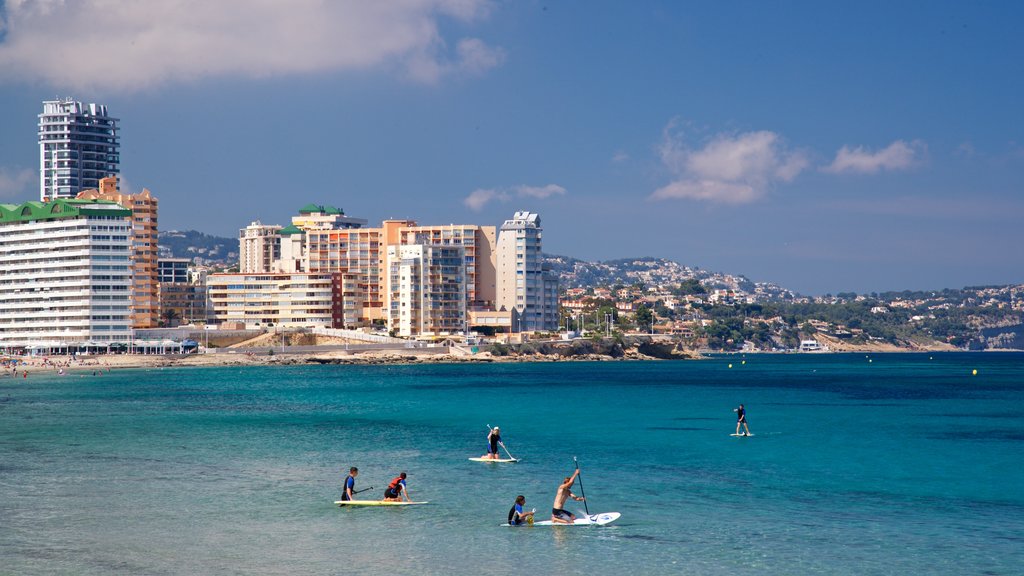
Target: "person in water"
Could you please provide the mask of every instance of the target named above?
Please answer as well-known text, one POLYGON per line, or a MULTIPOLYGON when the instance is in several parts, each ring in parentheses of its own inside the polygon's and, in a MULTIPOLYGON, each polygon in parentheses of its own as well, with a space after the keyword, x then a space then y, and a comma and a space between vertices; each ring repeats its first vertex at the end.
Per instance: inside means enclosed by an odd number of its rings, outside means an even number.
POLYGON ((740 404, 738 408, 733 411, 737 413, 738 421, 737 419, 736 435, 739 435, 741 426, 742 426, 745 431, 744 435, 749 436, 750 434, 746 418, 744 405, 740 404))
POLYGON ((345 479, 344 490, 341 500, 346 501, 354 500, 355 488, 355 481, 358 474, 358 467, 351 467, 349 474, 345 479))
POLYGON ((498 451, 498 447, 501 443, 500 428, 496 426, 488 432, 487 439, 488 444, 487 449, 487 453, 480 458, 488 459, 500 459, 500 455, 498 451))
POLYGON ((533 524, 534 511, 524 512, 523 507, 525 504, 525 498, 523 495, 519 495, 515 500, 514 506, 509 510, 508 517, 508 523, 512 526, 518 526, 526 523, 533 524))
POLYGON ((383 501, 402 501, 403 494, 407 502, 411 501, 407 489, 406 480, 407 476, 406 472, 401 472, 399 476, 395 477, 389 484, 384 493, 383 501))
POLYGON ((570 497, 577 501, 584 501, 583 497, 577 496, 571 492, 571 488, 579 474, 579 468, 570 477, 566 477, 557 490, 553 506, 551 519, 553 523, 564 524, 572 524, 576 519, 575 515, 563 509, 566 500, 570 497))

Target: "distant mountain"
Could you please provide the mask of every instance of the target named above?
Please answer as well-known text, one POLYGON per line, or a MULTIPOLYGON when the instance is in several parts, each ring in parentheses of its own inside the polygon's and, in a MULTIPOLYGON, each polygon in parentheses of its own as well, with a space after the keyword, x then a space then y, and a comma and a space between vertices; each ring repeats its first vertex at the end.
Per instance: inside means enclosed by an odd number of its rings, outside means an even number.
POLYGON ((239 242, 236 238, 219 237, 192 230, 182 231, 171 230, 158 232, 159 255, 163 258, 188 258, 198 264, 213 265, 236 265, 238 261, 239 242))

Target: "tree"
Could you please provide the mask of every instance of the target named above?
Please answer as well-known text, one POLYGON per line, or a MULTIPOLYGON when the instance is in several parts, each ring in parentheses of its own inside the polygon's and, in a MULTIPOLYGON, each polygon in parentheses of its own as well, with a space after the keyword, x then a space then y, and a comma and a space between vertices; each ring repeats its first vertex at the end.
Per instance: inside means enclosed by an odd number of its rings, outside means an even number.
POLYGON ((167 309, 161 314, 165 321, 165 325, 169 327, 174 327, 174 321, 178 319, 179 317, 178 313, 173 309, 167 309))
POLYGON ((687 295, 694 295, 707 294, 707 289, 703 286, 699 280, 695 278, 691 278, 682 282, 676 290, 676 294, 684 296, 687 295))
POLYGON ((635 320, 638 330, 643 331, 651 329, 654 318, 652 311, 645 305, 640 305, 635 312, 635 320))

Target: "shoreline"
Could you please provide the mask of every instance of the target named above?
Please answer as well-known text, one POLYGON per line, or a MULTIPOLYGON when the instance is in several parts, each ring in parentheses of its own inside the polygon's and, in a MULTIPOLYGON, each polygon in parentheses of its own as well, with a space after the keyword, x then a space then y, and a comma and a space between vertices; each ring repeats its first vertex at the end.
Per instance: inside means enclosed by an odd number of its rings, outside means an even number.
MULTIPOLYGON (((353 353, 343 350, 312 353, 281 353, 270 355, 230 354, 225 353, 178 355, 133 355, 123 354, 79 356, 75 361, 68 356, 16 358, 19 362, 15 378, 23 379, 34 374, 60 375, 64 374, 91 375, 100 376, 113 370, 157 368, 322 365, 391 365, 581 362, 629 362, 691 360, 706 360, 714 356, 723 357, 766 354, 773 355, 816 355, 892 353, 923 354, 957 352, 1001 352, 1008 353, 1024 351, 1007 349, 974 351, 956 350, 906 350, 864 351, 860 350, 805 353, 781 352, 712 352, 707 355, 695 353, 678 355, 670 359, 648 356, 631 349, 618 357, 602 354, 562 355, 554 354, 523 354, 497 355, 485 351, 477 354, 424 352, 414 349, 404 349, 353 353)), ((0 373, 4 378, 11 377, 13 371, 10 365, 0 369, 0 373)))

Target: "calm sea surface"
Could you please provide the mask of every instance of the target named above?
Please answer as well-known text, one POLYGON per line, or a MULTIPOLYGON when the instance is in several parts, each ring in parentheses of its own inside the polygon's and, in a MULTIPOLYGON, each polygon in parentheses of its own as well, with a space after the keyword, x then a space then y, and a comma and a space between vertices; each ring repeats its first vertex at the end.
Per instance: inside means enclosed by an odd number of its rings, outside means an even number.
POLYGON ((1024 354, 862 355, 727 356, 699 362, 576 363, 376 367, 332 366, 121 371, 102 376, 0 378, 0 574, 521 574, 528 573, 673 574, 1022 574, 1024 567, 1024 354), (620 521, 601 528, 500 528, 517 493, 546 516, 561 477, 572 473, 577 455, 590 512, 621 511, 620 521), (420 507, 343 509, 333 506, 348 466, 360 467, 357 487, 378 499, 388 479, 407 470, 411 496, 431 503, 420 507), (485 451, 486 424, 501 426, 507 447, 523 461, 509 466, 468 462, 485 451), (753 438, 732 438, 737 404, 746 404, 753 438))

